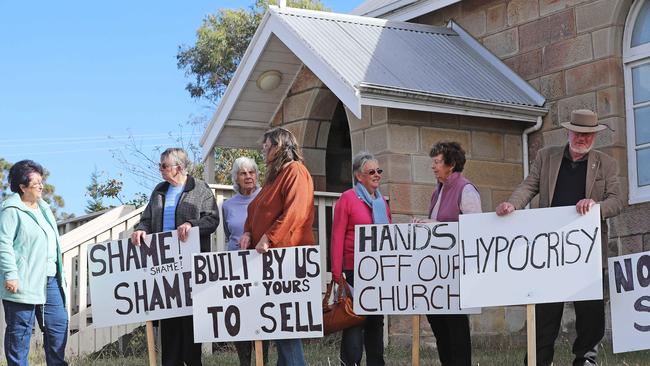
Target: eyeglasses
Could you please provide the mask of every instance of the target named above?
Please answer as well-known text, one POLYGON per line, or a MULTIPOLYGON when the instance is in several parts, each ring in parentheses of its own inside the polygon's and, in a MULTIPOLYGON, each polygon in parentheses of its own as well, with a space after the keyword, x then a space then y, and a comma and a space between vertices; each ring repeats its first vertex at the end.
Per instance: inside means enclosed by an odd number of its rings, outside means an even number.
POLYGON ((30 182, 30 185, 29 183, 28 187, 33 188, 40 186, 43 187, 44 185, 45 184, 41 181, 37 182, 30 182))
POLYGON ((381 175, 383 172, 383 170, 381 169, 372 169, 364 173, 370 176, 377 174, 377 175, 381 175))
POLYGON ((175 167, 179 166, 178 164, 170 165, 169 165, 165 163, 159 163, 159 169, 163 169, 163 170, 168 168, 169 167, 175 167))

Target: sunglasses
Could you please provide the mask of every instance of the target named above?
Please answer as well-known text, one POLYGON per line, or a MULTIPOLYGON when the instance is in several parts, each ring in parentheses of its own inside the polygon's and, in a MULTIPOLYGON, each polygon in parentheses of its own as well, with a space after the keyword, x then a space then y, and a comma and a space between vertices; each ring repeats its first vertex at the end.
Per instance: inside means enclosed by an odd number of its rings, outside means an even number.
POLYGON ((165 163, 159 163, 159 169, 163 169, 163 170, 168 168, 169 167, 177 167, 178 165, 174 164, 176 165, 169 165, 165 163))
POLYGON ((377 175, 381 175, 383 172, 383 170, 381 169, 372 169, 364 173, 370 176, 377 174, 377 175))

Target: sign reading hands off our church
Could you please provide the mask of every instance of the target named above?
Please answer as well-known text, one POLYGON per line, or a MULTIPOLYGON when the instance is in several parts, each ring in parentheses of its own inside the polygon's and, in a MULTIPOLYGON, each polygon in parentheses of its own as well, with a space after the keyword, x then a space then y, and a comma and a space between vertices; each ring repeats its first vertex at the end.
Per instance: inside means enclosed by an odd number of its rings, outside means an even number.
POLYGON ((158 233, 147 235, 141 245, 134 246, 128 238, 96 244, 88 250, 88 268, 90 280, 90 291, 92 303, 93 326, 102 327, 191 315, 192 311, 191 282, 191 254, 200 251, 199 229, 194 227, 189 232, 187 242, 180 242, 176 231, 158 233))
POLYGON ((479 313, 481 309, 461 309, 460 304, 461 293, 459 288, 460 262, 459 254, 458 223, 424 223, 369 225, 359 225, 355 226, 354 303, 354 311, 358 314, 443 314, 479 313))
POLYGON ((460 215, 460 238, 462 307, 499 306, 602 299, 601 229, 600 224, 600 205, 594 205, 586 215, 579 215, 574 206, 523 210, 518 210, 501 218, 494 213, 460 215))
POLYGON ((608 265, 609 288, 611 303, 613 349, 615 353, 650 349, 650 252, 645 252, 610 258, 608 265))

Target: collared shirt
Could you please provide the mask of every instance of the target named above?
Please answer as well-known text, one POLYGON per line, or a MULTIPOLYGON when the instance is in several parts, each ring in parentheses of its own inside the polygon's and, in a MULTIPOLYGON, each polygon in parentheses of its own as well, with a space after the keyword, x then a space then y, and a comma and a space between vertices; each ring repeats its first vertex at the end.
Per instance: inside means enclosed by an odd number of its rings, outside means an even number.
POLYGON ((586 179, 588 154, 573 162, 569 149, 568 144, 565 148, 555 187, 553 198, 551 203, 551 207, 568 206, 572 206, 576 205, 578 201, 585 198, 586 194, 586 179))

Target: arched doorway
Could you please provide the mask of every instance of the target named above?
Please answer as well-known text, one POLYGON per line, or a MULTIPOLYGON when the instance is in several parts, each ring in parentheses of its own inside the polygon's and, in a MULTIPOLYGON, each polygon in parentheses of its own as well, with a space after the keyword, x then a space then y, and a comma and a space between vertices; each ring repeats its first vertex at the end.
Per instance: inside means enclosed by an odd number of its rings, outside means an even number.
POLYGON ((333 114, 328 134, 326 154, 326 191, 331 192, 343 192, 352 187, 351 158, 351 142, 349 125, 343 104, 339 101, 333 114))

